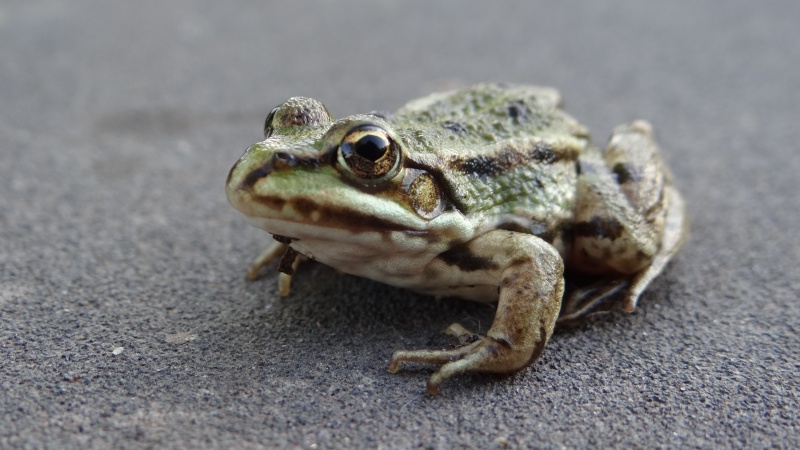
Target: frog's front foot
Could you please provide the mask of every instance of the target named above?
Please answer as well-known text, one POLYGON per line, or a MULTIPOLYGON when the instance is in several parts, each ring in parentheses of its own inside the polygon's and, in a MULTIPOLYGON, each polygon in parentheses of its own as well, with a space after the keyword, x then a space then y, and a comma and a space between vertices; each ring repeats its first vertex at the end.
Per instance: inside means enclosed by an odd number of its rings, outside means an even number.
POLYGON ((451 325, 446 332, 459 338, 463 345, 450 350, 399 350, 392 355, 388 370, 395 374, 403 361, 441 365, 427 383, 427 394, 435 395, 444 381, 453 376, 473 372, 482 372, 502 374, 514 373, 528 366, 539 357, 552 333, 560 308, 564 290, 563 273, 563 264, 556 250, 536 237, 505 231, 495 231, 486 234, 463 247, 452 249, 446 260, 453 260, 453 254, 460 255, 459 263, 467 269, 474 269, 475 261, 480 261, 498 281, 499 295, 498 306, 493 323, 485 336, 474 335, 458 324, 451 325))
POLYGON ((405 361, 441 365, 437 371, 428 379, 426 390, 429 395, 436 395, 441 384, 447 379, 457 375, 469 372, 512 373, 521 369, 537 358, 543 349, 546 341, 542 340, 536 348, 532 349, 522 348, 512 343, 470 333, 457 324, 453 324, 448 330, 448 334, 454 334, 450 331, 456 327, 461 328, 465 332, 463 337, 467 337, 467 343, 455 348, 447 350, 401 350, 395 351, 390 360, 389 369, 390 373, 396 373, 399 369, 401 363, 405 361))
POLYGON ((273 242, 251 263, 246 276, 248 280, 253 281, 258 279, 263 269, 279 256, 284 255, 277 269, 281 272, 278 279, 278 286, 279 294, 284 297, 288 296, 290 292, 292 275, 304 258, 296 252, 287 244, 283 242, 273 242))

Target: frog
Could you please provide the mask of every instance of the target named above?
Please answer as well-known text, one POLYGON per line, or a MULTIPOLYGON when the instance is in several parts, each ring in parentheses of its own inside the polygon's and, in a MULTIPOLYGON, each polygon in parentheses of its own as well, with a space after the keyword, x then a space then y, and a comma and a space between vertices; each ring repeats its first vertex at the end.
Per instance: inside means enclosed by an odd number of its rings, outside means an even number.
POLYGON ((605 148, 591 144, 588 129, 564 111, 560 93, 554 88, 509 83, 485 83, 432 94, 412 101, 393 113, 373 112, 336 119, 319 100, 294 96, 271 110, 264 124, 264 140, 249 147, 230 170, 226 181, 227 200, 249 223, 272 234, 275 240, 251 265, 247 278, 257 278, 264 267, 280 257, 279 293, 288 296, 294 272, 302 261, 313 259, 343 272, 437 297, 451 297, 496 304, 494 320, 483 335, 455 323, 444 331, 459 340, 451 348, 396 350, 389 359, 389 372, 396 374, 404 363, 434 364, 425 392, 435 396, 446 379, 469 373, 513 374, 529 366, 540 357, 557 324, 580 319, 621 303, 624 310, 633 313, 642 294, 687 240, 689 224, 684 201, 654 139, 651 124, 640 119, 615 127, 605 148))

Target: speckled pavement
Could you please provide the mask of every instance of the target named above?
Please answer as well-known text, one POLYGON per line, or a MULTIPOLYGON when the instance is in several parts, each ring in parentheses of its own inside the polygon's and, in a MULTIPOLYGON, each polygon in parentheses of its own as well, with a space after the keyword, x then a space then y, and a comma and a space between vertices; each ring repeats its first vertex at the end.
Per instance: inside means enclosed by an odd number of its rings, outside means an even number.
POLYGON ((118 2, 10 0, 0 7, 0 448, 797 448, 800 411, 799 260, 800 39, 796 24, 800 9, 795 1, 663 2, 459 2, 457 6, 424 2, 293 2, 271 8, 256 2, 118 2), (247 265, 269 238, 251 227, 226 203, 223 186, 227 171, 248 145, 259 140, 265 113, 289 95, 320 98, 335 115, 394 109, 419 95, 480 81, 505 81, 551 85, 562 90, 568 111, 588 126, 601 144, 615 125, 638 117, 650 120, 689 207, 693 225, 691 241, 643 297, 635 314, 615 312, 556 333, 538 363, 514 377, 468 376, 446 382, 437 398, 423 394, 429 368, 414 365, 394 376, 385 370, 392 350, 446 344, 440 332, 454 320, 485 331, 493 315, 492 307, 455 300, 436 300, 309 264, 299 271, 291 298, 276 295, 276 273, 252 283, 243 280, 247 265))

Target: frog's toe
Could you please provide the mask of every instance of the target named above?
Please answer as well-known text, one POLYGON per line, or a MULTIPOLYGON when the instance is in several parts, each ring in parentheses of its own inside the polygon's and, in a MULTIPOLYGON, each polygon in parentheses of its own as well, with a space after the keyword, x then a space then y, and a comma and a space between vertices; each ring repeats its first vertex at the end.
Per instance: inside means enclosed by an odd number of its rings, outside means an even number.
POLYGON ((284 273, 280 273, 278 279, 278 290, 281 297, 287 297, 290 293, 291 287, 291 283, 292 275, 284 273))
POLYGON ((394 352, 390 360, 389 371, 395 374, 399 369, 400 363, 406 361, 427 364, 436 364, 440 365, 460 358, 469 353, 479 342, 484 338, 470 331, 458 323, 453 323, 445 330, 445 334, 458 338, 459 344, 457 347, 447 350, 399 350, 394 352))
POLYGON ((440 385, 446 380, 454 376, 471 372, 477 372, 503 374, 508 374, 516 372, 530 364, 533 360, 537 359, 542 350, 544 345, 531 349, 513 345, 490 337, 487 337, 471 345, 471 350, 464 356, 444 364, 432 375, 427 384, 427 393, 431 395, 437 394, 440 385))
POLYGON ((389 368, 389 373, 396 373, 399 369, 401 362, 410 362, 441 365, 456 360, 470 353, 482 341, 478 340, 469 344, 446 350, 399 350, 395 351, 390 359, 389 368))
POLYGON ((429 379, 426 390, 429 395, 436 395, 441 384, 449 378, 469 372, 478 372, 506 374, 515 372, 528 365, 539 356, 543 347, 534 349, 527 349, 488 337, 481 337, 474 342, 449 350, 417 350, 413 351, 401 350, 394 353, 390 361, 389 369, 390 373, 396 373, 401 362, 406 361, 431 364, 440 364, 441 366, 429 379))
POLYGON ((453 323, 445 329, 444 333, 450 336, 452 336, 458 339, 460 345, 464 346, 463 345, 471 343, 482 338, 481 336, 477 334, 472 332, 460 324, 458 323, 453 323))
POLYGON ((480 371, 484 357, 480 355, 483 352, 472 352, 454 361, 450 361, 444 364, 429 378, 426 388, 426 392, 430 395, 437 395, 440 385, 446 380, 452 377, 471 371, 480 371))
POLYGON ((572 289, 562 302, 562 308, 557 323, 560 325, 576 323, 592 314, 611 310, 619 298, 626 294, 626 290, 630 287, 630 280, 626 278, 617 278, 619 279, 602 280, 572 289))

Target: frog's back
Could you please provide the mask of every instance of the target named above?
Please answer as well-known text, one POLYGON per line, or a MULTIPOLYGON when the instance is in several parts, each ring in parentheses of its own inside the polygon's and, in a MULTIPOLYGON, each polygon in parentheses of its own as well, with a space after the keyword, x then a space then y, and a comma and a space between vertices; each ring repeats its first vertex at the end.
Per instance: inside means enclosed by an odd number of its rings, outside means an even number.
POLYGON ((527 85, 517 85, 498 83, 485 83, 471 86, 461 89, 434 93, 427 96, 410 101, 396 113, 396 117, 404 116, 422 122, 435 122, 454 121, 479 122, 487 120, 491 117, 502 118, 508 115, 525 112, 519 109, 532 104, 537 104, 545 111, 560 108, 561 104, 561 97, 559 92, 553 88, 527 85), (517 112, 507 108, 518 109, 517 112))
POLYGON ((580 153, 588 144, 588 134, 585 128, 560 109, 560 96, 555 89, 520 85, 482 84, 459 90, 435 94, 411 102, 399 110, 392 121, 408 148, 409 159, 428 169, 438 169, 453 206, 491 228, 499 227, 528 232, 541 236, 551 243, 559 237, 561 229, 571 220, 575 206, 577 177, 576 162, 580 153))

